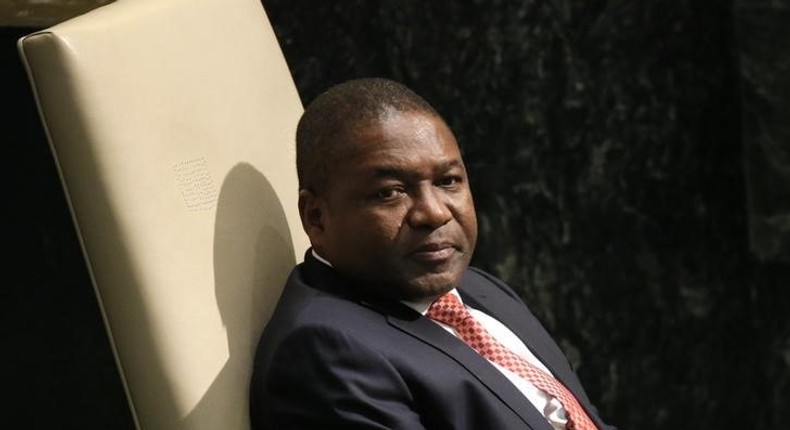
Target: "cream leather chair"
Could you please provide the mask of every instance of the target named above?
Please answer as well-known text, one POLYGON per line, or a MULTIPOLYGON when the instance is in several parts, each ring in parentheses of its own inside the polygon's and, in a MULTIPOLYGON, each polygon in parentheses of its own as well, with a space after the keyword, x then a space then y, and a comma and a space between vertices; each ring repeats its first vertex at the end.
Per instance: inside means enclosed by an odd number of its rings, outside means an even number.
POLYGON ((137 426, 143 429, 248 429, 247 387, 254 346, 292 266, 299 261, 308 244, 298 220, 293 135, 302 107, 289 71, 259 0, 120 0, 21 39, 18 46, 31 82, 97 294, 137 426))

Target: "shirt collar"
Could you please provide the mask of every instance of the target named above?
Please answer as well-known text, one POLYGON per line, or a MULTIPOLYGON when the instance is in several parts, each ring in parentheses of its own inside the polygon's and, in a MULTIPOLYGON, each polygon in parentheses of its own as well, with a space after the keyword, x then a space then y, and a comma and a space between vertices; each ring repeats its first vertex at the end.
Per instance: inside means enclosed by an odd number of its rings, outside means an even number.
POLYGON ((327 260, 318 254, 315 250, 311 248, 311 252, 313 257, 314 257, 319 261, 330 267, 333 267, 331 263, 327 260))
MULTIPOLYGON (((409 307, 422 315, 426 315, 429 308, 438 297, 429 297, 420 300, 412 301, 402 301, 400 302, 409 307)), ((458 298, 459 302, 463 303, 463 302, 456 288, 454 288, 446 294, 453 294, 458 298)))

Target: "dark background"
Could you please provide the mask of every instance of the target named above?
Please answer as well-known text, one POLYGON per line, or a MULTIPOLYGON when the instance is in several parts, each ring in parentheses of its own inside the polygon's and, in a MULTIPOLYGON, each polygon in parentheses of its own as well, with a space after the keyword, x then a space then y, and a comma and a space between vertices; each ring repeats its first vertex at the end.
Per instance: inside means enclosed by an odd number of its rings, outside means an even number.
MULTIPOLYGON (((789 428, 780 415, 790 404, 790 27, 790 0, 737 0, 610 1, 598 0, 470 1, 264 0, 304 104, 329 85, 354 77, 381 76, 400 80, 434 104, 457 134, 472 179, 482 236, 473 262, 505 279, 519 291, 568 354, 605 419, 623 429, 789 428)), ((2 389, 14 398, 3 406, 9 423, 21 418, 25 428, 131 429, 132 425, 92 289, 30 91, 14 43, 35 28, 0 28, 0 103, 5 113, 2 133, 10 198, 4 214, 10 254, 3 297, 2 389)))

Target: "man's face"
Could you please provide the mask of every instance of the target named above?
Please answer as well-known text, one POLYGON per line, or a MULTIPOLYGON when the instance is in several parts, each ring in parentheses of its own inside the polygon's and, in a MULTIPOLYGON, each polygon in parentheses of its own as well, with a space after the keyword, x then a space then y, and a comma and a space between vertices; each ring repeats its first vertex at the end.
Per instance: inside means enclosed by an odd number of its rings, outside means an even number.
POLYGON ((300 198, 300 207, 306 230, 316 251, 342 273, 370 284, 381 294, 398 299, 412 300, 443 294, 457 285, 472 256, 477 234, 477 221, 464 165, 453 134, 442 120, 432 115, 418 112, 394 113, 363 128, 339 146, 338 162, 331 165, 327 190, 319 197, 304 191, 300 198))

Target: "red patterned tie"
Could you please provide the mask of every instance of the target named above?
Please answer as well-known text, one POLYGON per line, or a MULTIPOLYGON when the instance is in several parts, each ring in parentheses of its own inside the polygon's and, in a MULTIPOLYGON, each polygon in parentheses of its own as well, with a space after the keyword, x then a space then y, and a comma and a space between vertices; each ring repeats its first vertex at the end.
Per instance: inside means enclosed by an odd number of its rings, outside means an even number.
POLYGON ((562 404, 568 414, 569 420, 567 426, 567 430, 597 430, 596 426, 582 408, 573 394, 552 376, 543 371, 511 351, 491 336, 481 324, 476 321, 454 294, 446 294, 434 302, 428 310, 427 316, 433 319, 444 323, 454 328, 460 338, 485 358, 513 372, 529 381, 541 390, 557 398, 562 404))

